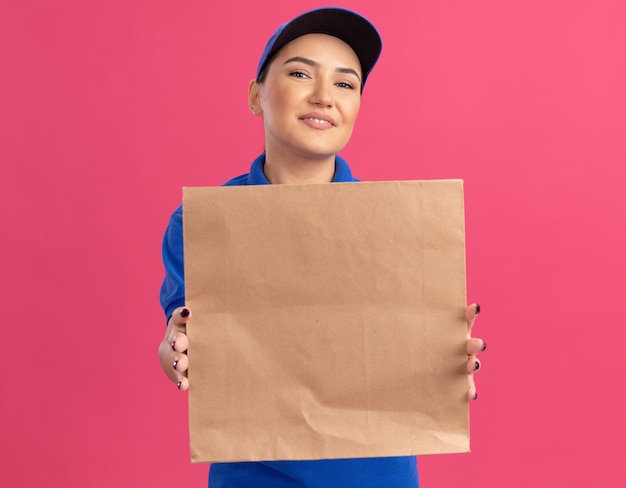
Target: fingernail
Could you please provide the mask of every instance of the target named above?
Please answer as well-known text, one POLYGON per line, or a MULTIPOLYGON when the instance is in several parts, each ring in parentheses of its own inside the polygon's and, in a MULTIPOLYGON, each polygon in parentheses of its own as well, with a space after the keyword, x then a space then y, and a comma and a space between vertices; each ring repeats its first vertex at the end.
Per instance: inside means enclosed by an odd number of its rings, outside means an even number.
POLYGON ((171 344, 172 350, 176 351, 175 345, 175 341, 174 340, 171 344))
POLYGON ((476 304, 476 315, 478 315, 480 313, 481 309, 480 305, 478 304, 476 304))
POLYGON ((478 393, 476 392, 473 397, 473 400, 477 400, 478 396, 478 393))
POLYGON ((189 309, 185 308, 183 308, 183 309, 180 313, 181 317, 185 318, 188 317, 190 313, 189 309))
POLYGON ((173 363, 173 368, 175 371, 178 363, 178 360, 175 360, 173 363))
POLYGON ((484 340, 483 342, 483 346, 481 350, 481 351, 485 351, 487 347, 487 344, 484 340))
POLYGON ((478 371, 480 368, 480 363, 477 361, 475 362, 474 371, 478 371))
POLYGON ((177 384, 178 389, 181 390, 182 383, 180 380, 177 384))

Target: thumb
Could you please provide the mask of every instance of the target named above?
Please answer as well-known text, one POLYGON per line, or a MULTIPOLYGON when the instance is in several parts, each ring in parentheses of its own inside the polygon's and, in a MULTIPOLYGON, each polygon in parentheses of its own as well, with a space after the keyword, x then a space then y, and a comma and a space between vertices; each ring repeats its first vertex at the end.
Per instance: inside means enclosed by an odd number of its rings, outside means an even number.
POLYGON ((472 328, 475 322, 476 318, 479 314, 481 310, 480 304, 475 303, 468 306, 466 310, 466 317, 468 328, 468 333, 471 333, 472 328))

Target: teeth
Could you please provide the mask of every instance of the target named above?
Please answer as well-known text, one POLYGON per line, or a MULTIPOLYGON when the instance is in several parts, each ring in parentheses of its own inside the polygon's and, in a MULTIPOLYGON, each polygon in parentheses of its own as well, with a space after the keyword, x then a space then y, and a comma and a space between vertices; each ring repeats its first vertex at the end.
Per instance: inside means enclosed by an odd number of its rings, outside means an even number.
POLYGON ((330 122, 329 121, 315 118, 309 118, 306 120, 311 120, 316 122, 319 123, 330 124, 330 122))

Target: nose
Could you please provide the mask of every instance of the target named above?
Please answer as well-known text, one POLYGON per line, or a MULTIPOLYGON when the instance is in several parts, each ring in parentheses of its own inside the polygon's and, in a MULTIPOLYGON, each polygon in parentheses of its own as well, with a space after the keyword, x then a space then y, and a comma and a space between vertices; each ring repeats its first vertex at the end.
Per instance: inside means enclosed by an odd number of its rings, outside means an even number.
POLYGON ((317 79, 310 97, 310 103, 322 107, 333 107, 332 87, 332 83, 328 80, 321 78, 317 79))

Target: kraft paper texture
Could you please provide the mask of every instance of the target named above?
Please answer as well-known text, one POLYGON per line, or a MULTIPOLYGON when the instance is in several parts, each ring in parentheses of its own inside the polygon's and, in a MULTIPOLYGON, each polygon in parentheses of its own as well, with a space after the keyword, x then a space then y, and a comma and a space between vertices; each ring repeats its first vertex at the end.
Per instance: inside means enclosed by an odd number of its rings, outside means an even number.
POLYGON ((186 329, 189 337, 189 423, 192 462, 210 462, 344 458, 463 452, 470 450, 467 390, 465 242, 462 180, 420 181, 184 188, 183 207, 186 301, 193 314, 186 329))

